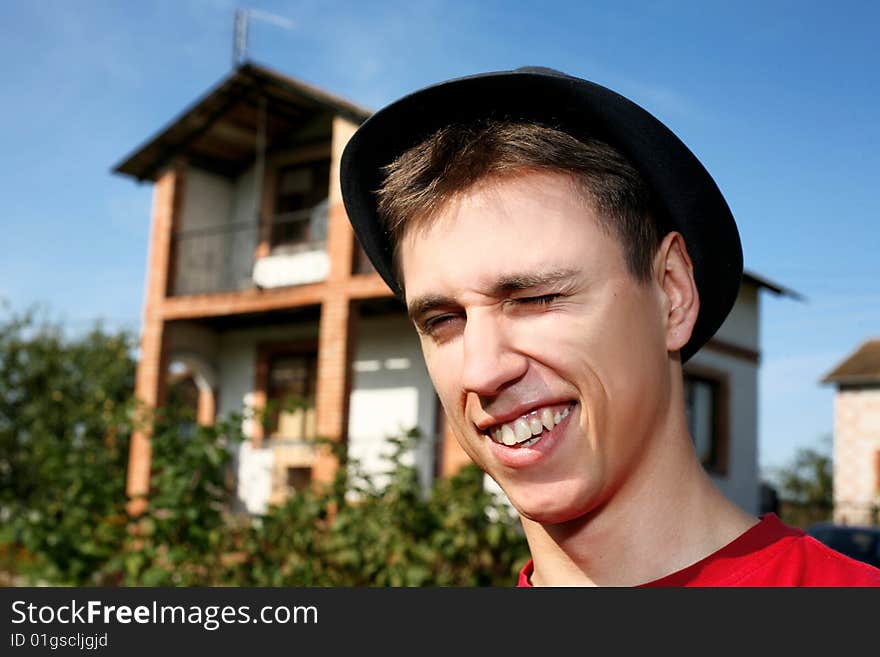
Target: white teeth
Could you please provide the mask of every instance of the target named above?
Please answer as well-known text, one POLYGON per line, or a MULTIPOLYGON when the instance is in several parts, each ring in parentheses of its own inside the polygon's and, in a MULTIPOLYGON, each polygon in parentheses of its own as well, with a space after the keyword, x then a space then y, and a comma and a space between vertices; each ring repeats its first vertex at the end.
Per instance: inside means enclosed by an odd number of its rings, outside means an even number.
POLYGON ((541 422, 547 430, 551 430, 555 426, 554 419, 552 411, 548 408, 543 408, 541 415, 541 422))
POLYGON ((535 436, 539 435, 543 431, 543 427, 541 422, 537 416, 531 416, 528 421, 530 430, 532 435, 535 436))
POLYGON ((551 430, 569 415, 573 403, 560 412, 553 413, 549 408, 543 408, 541 412, 518 418, 513 423, 505 423, 489 431, 492 441, 509 446, 517 445, 521 447, 529 446, 541 439, 544 430, 551 430))
POLYGON ((516 442, 521 442, 526 440, 531 437, 532 433, 528 422, 527 422, 522 418, 518 418, 514 423, 514 430, 516 437, 516 442))
POLYGON ((518 441, 515 434, 513 428, 508 424, 503 424, 501 430, 501 442, 506 445, 509 446, 515 445, 518 441))

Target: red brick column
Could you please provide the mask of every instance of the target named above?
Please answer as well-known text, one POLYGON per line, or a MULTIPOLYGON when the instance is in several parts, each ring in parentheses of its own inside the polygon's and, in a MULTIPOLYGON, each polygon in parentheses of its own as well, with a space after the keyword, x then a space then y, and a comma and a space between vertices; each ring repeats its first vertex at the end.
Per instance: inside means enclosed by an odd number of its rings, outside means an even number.
MULTIPOLYGON (((346 284, 350 277, 354 240, 353 232, 341 202, 329 209, 327 247, 331 268, 328 278, 326 295, 322 304, 319 334, 316 400, 316 428, 318 436, 336 441, 346 441, 351 380, 351 358, 353 342, 353 329, 356 316, 346 290, 346 284)), ((313 480, 320 482, 331 481, 339 465, 328 449, 322 448, 317 452, 313 468, 313 480)))
MULTIPOLYGON (((137 368, 135 386, 135 396, 148 410, 163 404, 165 391, 167 360, 165 333, 165 325, 162 316, 162 307, 169 285, 169 271, 172 264, 171 251, 171 239, 181 204, 184 179, 184 168, 181 163, 163 174, 155 184, 145 299, 144 318, 140 343, 140 358, 137 368)), ((130 446, 127 479, 127 492, 130 499, 128 508, 130 513, 137 514, 146 509, 146 496, 149 490, 151 455, 149 431, 144 427, 134 430, 130 446)))

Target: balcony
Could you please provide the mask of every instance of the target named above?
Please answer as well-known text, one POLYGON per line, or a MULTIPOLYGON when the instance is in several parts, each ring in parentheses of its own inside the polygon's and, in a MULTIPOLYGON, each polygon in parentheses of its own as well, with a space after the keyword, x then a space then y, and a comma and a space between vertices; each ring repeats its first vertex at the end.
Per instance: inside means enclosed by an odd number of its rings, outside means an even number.
POLYGON ((327 211, 325 203, 313 208, 275 216, 263 235, 260 224, 253 222, 228 223, 179 231, 172 238, 172 275, 171 296, 181 296, 235 291, 256 288, 272 288, 318 282, 326 279, 329 269, 329 258, 326 251, 327 211), (261 242, 269 246, 267 255, 256 258, 261 242))

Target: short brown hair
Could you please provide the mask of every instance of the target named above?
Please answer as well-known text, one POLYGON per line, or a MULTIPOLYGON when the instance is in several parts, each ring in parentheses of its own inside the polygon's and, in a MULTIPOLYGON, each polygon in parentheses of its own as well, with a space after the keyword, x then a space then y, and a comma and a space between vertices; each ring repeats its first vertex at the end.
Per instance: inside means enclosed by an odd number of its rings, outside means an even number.
POLYGON ((597 213, 600 225, 620 241, 629 271, 637 280, 645 282, 650 279, 652 259, 660 240, 657 212, 653 206, 651 193, 639 172, 620 152, 598 139, 577 137, 548 126, 533 123, 487 120, 474 124, 455 124, 444 127, 422 142, 406 151, 385 169, 385 180, 378 192, 379 215, 394 247, 395 272, 403 290, 403 282, 399 266, 398 247, 406 229, 428 223, 444 205, 479 182, 492 177, 504 177, 531 170, 560 172, 569 175, 577 182, 597 213))

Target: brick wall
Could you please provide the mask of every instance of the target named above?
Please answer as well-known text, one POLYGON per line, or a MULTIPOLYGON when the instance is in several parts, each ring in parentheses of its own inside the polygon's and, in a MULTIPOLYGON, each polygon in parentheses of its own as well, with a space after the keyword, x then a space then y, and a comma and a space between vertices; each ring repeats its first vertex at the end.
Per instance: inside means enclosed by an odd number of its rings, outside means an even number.
POLYGON ((880 430, 880 389, 861 389, 839 390, 835 397, 834 460, 834 481, 835 521, 851 524, 867 523, 871 521, 870 506, 877 504, 880 491, 880 430))
MULTIPOLYGON (((316 393, 316 422, 318 436, 336 441, 344 440, 348 423, 348 413, 351 378, 351 345, 356 314, 352 312, 352 303, 346 292, 345 283, 350 277, 354 237, 352 229, 341 203, 336 203, 329 209, 327 247, 331 264, 326 293, 322 306, 319 333, 317 382, 316 393)), ((313 479, 320 482, 332 481, 338 464, 326 448, 317 453, 313 469, 313 479)))
MULTIPOLYGON (((182 162, 178 162, 157 180, 154 191, 142 333, 140 337, 140 358, 137 369, 135 385, 135 395, 148 409, 163 404, 168 356, 165 335, 165 325, 162 314, 162 308, 174 266, 171 248, 171 239, 180 210, 185 182, 185 169, 182 162)), ((127 476, 127 492, 132 501, 128 509, 133 513, 138 513, 145 508, 144 498, 149 490, 151 451, 149 434, 144 430, 136 430, 132 435, 127 476)))

